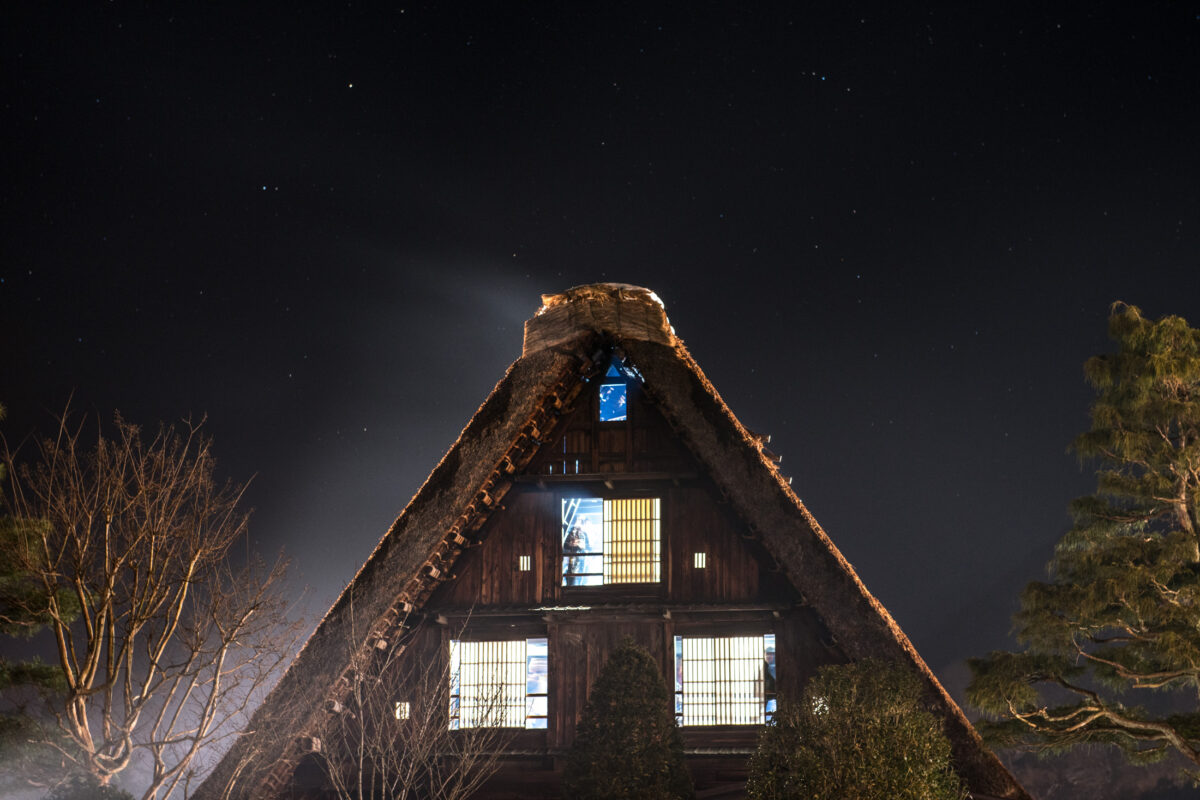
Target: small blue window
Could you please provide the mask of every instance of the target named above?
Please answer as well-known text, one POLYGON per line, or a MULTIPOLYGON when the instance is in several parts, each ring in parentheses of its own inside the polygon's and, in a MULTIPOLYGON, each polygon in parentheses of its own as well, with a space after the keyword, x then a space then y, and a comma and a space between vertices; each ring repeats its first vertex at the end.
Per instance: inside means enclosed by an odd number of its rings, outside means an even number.
POLYGON ((614 355, 606 370, 603 381, 598 387, 599 413, 599 421, 604 422, 627 421, 629 388, 630 382, 643 380, 636 369, 614 355))
POLYGON ((627 384, 623 383, 610 383, 602 384, 599 388, 599 418, 600 422, 623 421, 627 419, 627 384))

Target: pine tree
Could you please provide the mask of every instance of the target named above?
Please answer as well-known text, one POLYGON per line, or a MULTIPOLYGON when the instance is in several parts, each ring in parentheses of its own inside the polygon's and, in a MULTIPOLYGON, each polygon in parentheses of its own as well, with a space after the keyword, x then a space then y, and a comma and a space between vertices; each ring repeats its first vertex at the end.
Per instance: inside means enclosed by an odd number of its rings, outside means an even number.
POLYGON ((1024 590, 1014 624, 1023 652, 995 652, 971 663, 974 676, 967 698, 995 719, 983 731, 995 744, 1058 751, 1083 743, 1108 743, 1122 747, 1134 762, 1152 761, 1174 751, 1200 766, 1200 557, 1200 332, 1175 315, 1149 321, 1136 307, 1115 303, 1108 325, 1118 352, 1089 359, 1084 372, 1099 394, 1091 410, 1092 429, 1075 439, 1074 448, 1081 458, 1097 462, 1097 492, 1073 502, 1074 525, 1057 546, 1048 582, 1033 582, 1024 590))
MULTIPOLYGON (((38 538, 37 529, 46 525, 41 519, 23 520, 10 516, 3 488, 9 466, 0 458, 0 553, 5 554, 0 560, 0 636, 30 639, 53 621, 52 609, 68 624, 73 623, 81 611, 74 588, 64 588, 51 594, 38 578, 38 570, 29 568, 30 563, 43 567, 46 558, 40 556, 35 543, 38 538)), ((35 659, 17 662, 0 655, 0 691, 15 685, 31 685, 49 691, 62 691, 66 688, 60 671, 35 659)), ((6 417, 6 408, 0 404, 0 421, 6 417)), ((0 435, 0 444, 7 446, 0 435)))
POLYGON ((671 705, 671 696, 659 667, 648 652, 627 639, 611 655, 595 682, 578 726, 563 776, 564 796, 584 800, 667 800, 693 797, 692 781, 684 761, 682 740, 671 705))
MULTIPOLYGON (((36 709, 38 695, 61 695, 68 689, 60 668, 39 658, 15 659, 0 653, 0 757, 0 792, 7 788, 26 789, 40 779, 47 782, 63 777, 64 768, 60 750, 73 751, 72 743, 58 731, 52 721, 36 709), (39 743, 53 741, 54 747, 44 747, 39 743)), ((6 638, 30 639, 50 624, 52 598, 60 617, 69 625, 78 618, 80 608, 74 591, 63 589, 51 596, 26 565, 40 562, 29 527, 42 525, 41 520, 23 521, 14 519, 7 514, 4 491, 0 488, 0 643, 6 638)), ((0 487, 7 475, 7 465, 0 462, 0 487)), ((0 420, 4 419, 7 410, 0 404, 0 420)))
POLYGON ((960 800, 966 796, 961 781, 951 767, 951 746, 939 717, 921 706, 921 685, 916 675, 903 668, 869 660, 854 664, 824 666, 809 684, 798 705, 782 701, 779 710, 760 738, 759 747, 750 762, 747 795, 753 800, 810 800, 814 798, 838 798, 842 800, 960 800))

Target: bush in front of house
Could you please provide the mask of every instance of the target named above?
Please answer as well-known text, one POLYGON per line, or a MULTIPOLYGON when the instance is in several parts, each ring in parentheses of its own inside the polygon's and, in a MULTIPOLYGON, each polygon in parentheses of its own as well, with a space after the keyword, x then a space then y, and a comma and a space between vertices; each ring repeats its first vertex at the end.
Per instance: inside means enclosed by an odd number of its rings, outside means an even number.
POLYGON ((920 679, 911 669, 869 660, 851 664, 824 666, 809 684, 798 704, 781 701, 776 715, 761 736, 758 750, 750 761, 747 793, 750 800, 810 800, 814 798, 838 798, 842 800, 961 800, 967 796, 961 780, 951 767, 951 746, 940 717, 922 707, 920 679))
POLYGON ((693 797, 692 781, 684 760, 682 738, 675 720, 671 695, 658 665, 650 654, 627 638, 611 655, 596 680, 579 723, 563 775, 564 796, 579 800, 682 800, 693 797))

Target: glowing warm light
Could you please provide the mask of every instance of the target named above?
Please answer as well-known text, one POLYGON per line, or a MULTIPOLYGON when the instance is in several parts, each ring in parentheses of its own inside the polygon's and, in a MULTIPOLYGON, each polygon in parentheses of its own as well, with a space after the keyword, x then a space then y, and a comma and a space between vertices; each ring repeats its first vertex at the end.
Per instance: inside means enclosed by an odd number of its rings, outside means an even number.
POLYGON ((499 727, 541 729, 547 728, 548 645, 545 637, 520 640, 472 642, 452 640, 450 644, 450 716, 449 727, 453 730, 476 727, 499 727))
POLYGON ((563 499, 562 513, 563 558, 562 556, 563 586, 593 586, 624 583, 658 583, 661 578, 660 498, 605 499, 576 497, 563 499))
POLYGON ((775 640, 773 633, 761 636, 723 637, 675 637, 675 693, 676 715, 682 726, 714 725, 757 725, 769 721, 775 710, 775 640))

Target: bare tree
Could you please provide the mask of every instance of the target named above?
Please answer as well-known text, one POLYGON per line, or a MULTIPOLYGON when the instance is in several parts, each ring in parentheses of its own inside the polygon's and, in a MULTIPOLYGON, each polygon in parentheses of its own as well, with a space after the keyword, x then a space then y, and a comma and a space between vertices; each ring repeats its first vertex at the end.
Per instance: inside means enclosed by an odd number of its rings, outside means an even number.
POLYGON ((2 501, 22 540, 10 555, 33 591, 13 593, 41 607, 9 609, 14 615, 43 620, 53 638, 54 664, 66 690, 46 695, 47 712, 63 736, 42 742, 76 768, 93 775, 103 784, 133 765, 147 784, 142 799, 169 797, 190 775, 201 747, 234 733, 248 710, 290 655, 299 624, 289 621, 282 586, 284 563, 266 566, 256 561, 234 567, 235 545, 245 540, 247 515, 237 507, 245 487, 215 481, 211 441, 189 422, 181 431, 166 427, 144 439, 139 428, 117 417, 109 438, 99 425, 94 446, 84 443, 84 424, 72 425, 64 414, 54 437, 38 441, 20 463, 6 441, 0 457, 7 466, 8 488, 2 501))
MULTIPOLYGON (((505 746, 512 737, 512 729, 487 725, 451 729, 450 691, 452 676, 448 655, 438 647, 415 650, 430 639, 421 636, 420 624, 411 629, 402 624, 396 642, 378 641, 351 649, 348 689, 332 711, 320 743, 320 756, 331 786, 339 800, 372 800, 383 797, 399 800, 418 797, 433 800, 464 800, 474 794, 496 771, 505 746)), ((497 719, 485 708, 480 717, 489 723, 497 719)), ((502 688, 496 688, 494 702, 497 710, 501 703, 502 688)))

